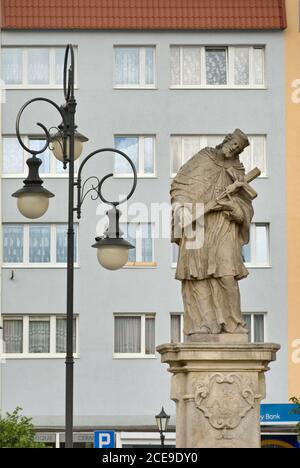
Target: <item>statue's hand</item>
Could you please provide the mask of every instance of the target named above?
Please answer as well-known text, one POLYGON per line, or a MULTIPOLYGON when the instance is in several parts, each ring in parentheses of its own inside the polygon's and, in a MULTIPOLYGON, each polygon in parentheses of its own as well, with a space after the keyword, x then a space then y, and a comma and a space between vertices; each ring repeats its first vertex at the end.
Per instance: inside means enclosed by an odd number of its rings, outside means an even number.
POLYGON ((218 203, 221 207, 224 212, 224 214, 229 220, 237 223, 240 224, 243 222, 244 218, 243 212, 239 205, 235 202, 232 200, 224 201, 218 201, 218 203))

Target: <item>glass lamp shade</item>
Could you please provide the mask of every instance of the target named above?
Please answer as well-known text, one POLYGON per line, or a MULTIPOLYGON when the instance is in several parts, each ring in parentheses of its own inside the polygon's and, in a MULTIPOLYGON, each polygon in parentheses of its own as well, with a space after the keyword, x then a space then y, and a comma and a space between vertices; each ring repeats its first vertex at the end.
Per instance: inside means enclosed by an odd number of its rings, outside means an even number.
POLYGON ((166 432, 166 430, 167 430, 170 418, 170 416, 165 413, 164 409, 163 407, 161 413, 156 416, 156 420, 159 431, 160 432, 166 432))
POLYGON ((17 203, 18 209, 23 216, 29 219, 37 219, 43 216, 47 211, 49 207, 49 198, 47 194, 43 193, 24 193, 18 197, 17 203))
POLYGON ((98 238, 96 244, 92 246, 97 249, 97 257, 99 262, 102 267, 113 272, 122 268, 127 264, 129 251, 130 249, 134 248, 132 245, 123 239, 119 238, 114 239, 110 238, 106 238, 102 239, 98 238))
MULTIPOLYGON (((64 158, 63 149, 63 139, 61 135, 57 134, 52 140, 52 151, 56 159, 62 162, 63 162, 64 158)), ((83 151, 83 143, 87 141, 88 141, 88 139, 79 133, 77 131, 75 134, 74 156, 74 160, 77 160, 81 155, 83 151)), ((68 159, 70 156, 70 150, 69 152, 70 144, 69 139, 68 137, 67 146, 67 148, 66 155, 68 159)))

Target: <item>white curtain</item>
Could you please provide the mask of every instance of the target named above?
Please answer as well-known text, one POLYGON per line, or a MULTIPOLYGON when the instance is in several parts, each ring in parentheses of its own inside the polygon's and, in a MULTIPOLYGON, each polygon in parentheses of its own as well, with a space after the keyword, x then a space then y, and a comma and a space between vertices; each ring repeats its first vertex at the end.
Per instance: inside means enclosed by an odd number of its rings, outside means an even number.
POLYGON ((145 224, 141 224, 142 233, 142 262, 144 262, 149 263, 153 261, 153 251, 152 230, 152 225, 149 223, 145 224))
POLYGON ((137 225, 133 223, 129 223, 125 224, 121 224, 121 228, 124 233, 124 238, 129 242, 135 247, 134 249, 130 249, 128 255, 129 253, 128 261, 131 262, 135 263, 137 261, 137 257, 136 244, 137 246, 136 237, 136 229, 137 225))
POLYGON ((226 85, 227 83, 227 53, 226 49, 206 49, 206 80, 208 85, 215 85, 213 86, 226 85))
POLYGON ((154 138, 152 137, 145 137, 144 140, 144 170, 145 174, 154 174, 154 138))
POLYGON ((22 174, 24 171, 24 155, 23 150, 17 138, 11 138, 3 137, 3 174, 22 174))
POLYGON ((261 171, 263 176, 267 171, 265 157, 265 140, 266 140, 264 136, 256 136, 251 139, 253 158, 253 167, 258 167, 261 171))
POLYGON ((254 318, 254 340, 256 343, 260 343, 264 342, 264 316, 262 315, 255 315, 254 318))
MULTIPOLYGON (((67 320, 64 318, 57 318, 56 321, 56 352, 61 354, 66 353, 67 333, 67 320)), ((73 327, 73 345, 74 353, 76 353, 77 352, 76 347, 76 321, 74 318, 73 327)))
POLYGON ((29 48, 28 51, 28 83, 34 85, 45 85, 49 84, 49 49, 39 48, 29 48))
POLYGON ((154 355, 155 353, 155 319, 154 317, 148 318, 146 316, 145 333, 145 351, 146 355, 154 355))
POLYGON ((183 74, 182 85, 201 85, 201 47, 182 47, 183 74))
POLYGON ((30 263, 50 263, 50 257, 51 229, 50 225, 33 225, 29 227, 29 254, 30 260, 29 258, 30 263))
POLYGON ((62 85, 63 83, 63 78, 64 62, 65 52, 64 48, 56 48, 55 51, 55 84, 58 85, 62 85))
POLYGON ((4 330, 3 333, 5 345, 4 352, 9 353, 18 354, 23 352, 23 320, 4 320, 3 323, 4 330))
POLYGON ((50 321, 44 321, 30 321, 29 326, 29 353, 39 354, 44 353, 50 353, 50 321))
POLYGON ((265 49, 263 48, 254 48, 254 84, 257 85, 263 85, 264 83, 264 59, 265 49))
POLYGON ((153 85, 154 83, 154 49, 153 47, 149 47, 145 49, 145 64, 146 68, 145 73, 145 84, 148 85, 153 85))
POLYGON ((133 353, 131 354, 141 353, 141 317, 115 317, 115 353, 123 354, 124 353, 133 353))
POLYGON ((138 85, 140 81, 140 63, 139 56, 140 52, 139 48, 132 48, 121 47, 115 49, 116 80, 116 85, 138 85))
POLYGON ((181 341, 181 316, 179 315, 171 315, 171 342, 174 343, 180 343, 181 341))
POLYGON ((234 79, 235 85, 242 86, 249 85, 250 75, 250 64, 249 47, 239 47, 234 49, 234 79))
POLYGON ((17 85, 22 84, 23 78, 23 57, 22 59, 23 52, 21 48, 3 48, 2 53, 2 75, 4 82, 8 85, 17 85))
POLYGON ((23 225, 3 225, 3 257, 4 263, 23 263, 23 225))

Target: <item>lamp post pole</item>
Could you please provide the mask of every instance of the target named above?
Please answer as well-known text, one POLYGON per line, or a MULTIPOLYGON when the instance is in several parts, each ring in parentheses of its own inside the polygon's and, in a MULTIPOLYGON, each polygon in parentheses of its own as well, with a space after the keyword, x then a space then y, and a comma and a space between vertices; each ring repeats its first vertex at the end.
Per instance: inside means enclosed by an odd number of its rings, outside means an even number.
POLYGON ((129 157, 121 151, 114 149, 106 148, 95 151, 87 156, 80 165, 77 180, 75 180, 75 161, 80 155, 82 151, 82 143, 89 140, 78 132, 75 120, 77 104, 74 93, 74 81, 75 57, 72 45, 68 45, 66 50, 64 66, 64 86, 65 104, 60 107, 54 102, 45 98, 35 98, 27 102, 21 109, 17 117, 16 132, 20 145, 33 156, 27 160, 29 171, 28 177, 24 182, 24 187, 16 192, 12 196, 18 199, 18 210, 26 217, 30 219, 37 219, 46 213, 49 206, 49 201, 54 195, 42 186, 44 182, 39 175, 39 168, 43 162, 37 156, 43 153, 47 148, 52 149, 54 156, 64 163, 64 168, 69 166, 68 189, 68 220, 67 243, 67 302, 66 363, 65 426, 65 448, 73 448, 74 389, 74 354, 73 343, 74 321, 74 246, 75 242, 74 219, 74 212, 78 213, 76 218, 81 219, 82 206, 88 194, 92 193, 92 200, 100 199, 104 203, 111 205, 112 209, 107 212, 109 220, 109 225, 102 238, 96 237, 96 243, 92 247, 97 249, 99 263, 108 270, 116 270, 121 268, 128 262, 128 250, 134 248, 131 244, 122 238, 122 232, 119 225, 120 213, 118 206, 131 198, 135 191, 137 183, 137 174, 135 166, 129 157), (125 158, 131 167, 133 174, 133 184, 129 195, 119 202, 108 201, 102 194, 103 183, 114 175, 112 174, 107 175, 100 180, 95 176, 91 176, 82 183, 82 172, 86 164, 91 158, 105 152, 114 152, 125 158), (51 137, 51 129, 49 130, 41 123, 36 124, 45 132, 46 144, 41 150, 28 149, 21 138, 20 121, 24 110, 31 104, 39 101, 46 102, 54 107, 59 113, 62 119, 62 124, 57 127, 53 127, 58 133, 51 137), (92 179, 96 181, 89 189, 85 188, 92 179), (74 191, 77 187, 77 199, 75 204, 74 191), (68 69, 69 59, 72 63, 68 69))

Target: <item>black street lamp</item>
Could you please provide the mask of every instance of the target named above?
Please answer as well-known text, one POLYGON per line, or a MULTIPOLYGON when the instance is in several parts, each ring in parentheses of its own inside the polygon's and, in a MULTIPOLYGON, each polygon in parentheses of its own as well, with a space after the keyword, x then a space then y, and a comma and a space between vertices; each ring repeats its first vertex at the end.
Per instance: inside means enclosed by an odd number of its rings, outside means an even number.
POLYGON ((61 107, 51 100, 44 98, 36 98, 29 101, 22 107, 17 117, 16 132, 20 144, 31 156, 27 162, 29 169, 28 177, 24 182, 24 187, 11 196, 17 198, 18 210, 28 219, 38 219, 47 212, 50 198, 55 197, 52 193, 43 187, 43 181, 38 174, 42 162, 38 155, 50 148, 57 159, 63 162, 65 168, 69 168, 68 191, 67 291, 67 326, 66 381, 66 448, 73 448, 73 411, 74 387, 73 324, 74 287, 74 212, 78 213, 76 218, 81 219, 81 211, 83 203, 88 194, 93 193, 92 197, 93 201, 99 199, 113 208, 107 212, 109 219, 109 226, 103 238, 96 238, 96 244, 92 246, 97 248, 99 262, 105 269, 116 270, 121 268, 128 262, 128 250, 135 248, 122 238, 122 232, 119 225, 120 213, 118 206, 131 198, 135 191, 137 183, 137 173, 134 164, 126 154, 119 150, 107 148, 95 151, 86 157, 80 165, 77 178, 75 178, 74 167, 75 160, 79 158, 83 150, 83 143, 89 140, 78 132, 75 120, 77 104, 74 93, 74 72, 75 60, 73 46, 68 44, 66 51, 64 65, 64 90, 65 104, 61 107), (120 202, 112 202, 104 198, 102 194, 102 188, 105 181, 113 176, 112 174, 107 175, 101 180, 94 176, 88 178, 82 184, 82 171, 88 161, 93 157, 104 152, 111 152, 119 154, 127 160, 133 170, 133 186, 128 196, 120 202), (45 102, 50 104, 59 112, 62 122, 58 127, 53 127, 48 130, 42 123, 36 123, 45 133, 46 141, 44 147, 40 150, 28 149, 22 140, 20 130, 20 120, 25 109, 34 102, 45 102), (97 181, 88 190, 87 185, 92 180, 97 181), (74 192, 75 187, 77 191, 76 206, 74 192), (55 128, 55 136, 50 134, 55 128))
POLYGON ((166 414, 166 413, 163 407, 161 411, 156 417, 155 416, 158 428, 158 429, 160 433, 161 442, 161 446, 164 447, 165 443, 165 437, 164 433, 167 431, 170 419, 170 416, 166 414))

